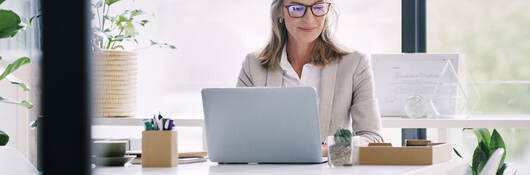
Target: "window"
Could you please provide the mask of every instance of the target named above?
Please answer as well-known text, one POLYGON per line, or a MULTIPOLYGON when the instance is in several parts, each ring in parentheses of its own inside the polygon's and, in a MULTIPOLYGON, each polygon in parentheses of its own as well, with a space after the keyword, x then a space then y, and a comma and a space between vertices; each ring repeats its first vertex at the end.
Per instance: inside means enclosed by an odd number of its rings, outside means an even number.
MULTIPOLYGON (((124 8, 131 9, 140 8, 148 13, 156 13, 151 21, 140 35, 145 40, 152 39, 170 43, 176 46, 177 50, 150 48, 137 50, 139 64, 137 98, 137 117, 144 118, 160 111, 174 117, 183 116, 187 118, 192 117, 202 117, 202 100, 200 92, 202 88, 221 87, 235 87, 242 62, 247 53, 258 50, 263 47, 270 37, 270 6, 272 1, 250 1, 246 0, 216 1, 198 0, 194 1, 170 0, 163 0, 156 3, 145 1, 121 1, 119 5, 114 6, 113 13, 119 13, 124 8)), ((367 54, 374 53, 388 52, 399 53, 401 46, 401 2, 378 0, 368 2, 362 1, 336 0, 335 5, 339 13, 339 20, 336 26, 336 39, 342 44, 349 48, 361 51, 367 54)), ((120 128, 123 132, 108 132, 110 128, 106 126, 97 126, 93 131, 93 138, 121 138, 125 137, 140 138, 140 127, 126 127, 120 128)), ((201 144, 201 130, 196 128, 179 128, 179 133, 187 138, 179 137, 179 141, 186 150, 192 150, 201 144)), ((391 137, 399 138, 398 134, 391 137)))
MULTIPOLYGON (((211 87, 235 87, 241 64, 247 53, 258 50, 263 47, 270 37, 270 7, 271 1, 248 1, 244 0, 226 1, 186 1, 162 0, 155 3, 141 1, 121 2, 120 7, 136 7, 155 14, 152 21, 141 35, 142 38, 159 40, 177 45, 177 50, 164 50, 153 48, 138 50, 139 58, 137 111, 139 118, 160 111, 174 115, 202 115, 201 89, 211 87)), ((351 49, 359 50, 365 53, 400 52, 401 35, 401 6, 399 1, 393 1, 389 2, 380 0, 367 2, 362 1, 334 0, 339 13, 339 21, 336 27, 336 37, 340 43, 351 49)))
MULTIPOLYGON (((474 112, 481 114, 530 114, 530 32, 527 28, 530 24, 530 1, 518 0, 508 2, 491 0, 480 1, 476 0, 467 1, 447 0, 428 0, 427 5, 427 51, 432 52, 455 52, 460 53, 468 72, 472 77, 481 96, 481 99, 474 112)), ((523 174, 530 171, 527 167, 522 166, 528 159, 530 153, 527 149, 529 145, 530 133, 528 129, 498 129, 506 142, 507 152, 506 162, 521 163, 517 171, 523 174)), ((451 134, 457 146, 462 148, 465 157, 471 157, 477 142, 473 133, 469 131, 463 132, 459 130, 451 134)))
POLYGON ((481 95, 481 99, 474 113, 491 114, 530 114, 530 33, 527 28, 530 24, 530 1, 518 0, 506 2, 491 0, 483 1, 432 0, 427 2, 427 42, 428 52, 459 52, 476 84, 477 89, 481 95))

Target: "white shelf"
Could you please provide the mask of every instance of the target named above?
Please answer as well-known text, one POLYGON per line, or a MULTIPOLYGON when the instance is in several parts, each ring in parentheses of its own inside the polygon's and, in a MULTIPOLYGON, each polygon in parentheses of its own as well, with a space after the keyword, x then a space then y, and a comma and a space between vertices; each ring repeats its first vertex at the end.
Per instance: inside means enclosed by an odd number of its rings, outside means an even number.
MULTIPOLYGON (((530 128, 530 115, 475 115, 473 116, 469 116, 465 118, 447 118, 433 119, 429 118, 417 119, 413 119, 397 117, 382 117, 382 124, 384 128, 530 128)), ((93 119, 93 125, 135 126, 143 126, 142 119, 138 118, 97 118, 93 119)), ((181 116, 172 118, 175 120, 175 125, 181 127, 200 127, 204 126, 204 122, 201 116, 188 116, 180 117, 181 116)))
POLYGON ((397 117, 382 117, 382 124, 384 128, 530 128, 530 115, 474 115, 470 116, 457 118, 439 118, 435 119, 431 118, 413 119, 397 117))

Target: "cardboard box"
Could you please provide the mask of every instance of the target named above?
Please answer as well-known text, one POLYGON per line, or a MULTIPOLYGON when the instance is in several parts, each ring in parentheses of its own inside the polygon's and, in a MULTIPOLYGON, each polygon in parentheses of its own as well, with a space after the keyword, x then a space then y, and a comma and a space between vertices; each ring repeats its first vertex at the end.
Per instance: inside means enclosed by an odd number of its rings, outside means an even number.
POLYGON ((426 146, 409 146, 399 147, 385 146, 380 144, 376 146, 372 146, 362 147, 359 148, 359 164, 362 165, 430 165, 442 162, 449 161, 452 156, 452 146, 447 143, 431 143, 426 146))
POLYGON ((177 142, 178 144, 177 135, 177 131, 173 130, 174 131, 142 131, 142 167, 174 167, 178 165, 178 149, 177 142))

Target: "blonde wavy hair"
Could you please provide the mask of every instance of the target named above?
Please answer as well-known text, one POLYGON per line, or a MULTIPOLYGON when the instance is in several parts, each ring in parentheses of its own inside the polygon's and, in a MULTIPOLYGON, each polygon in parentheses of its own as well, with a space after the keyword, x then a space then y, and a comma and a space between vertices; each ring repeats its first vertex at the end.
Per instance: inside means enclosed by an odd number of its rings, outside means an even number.
MULTIPOLYGON (((274 70, 279 67, 280 62, 283 49, 288 39, 288 32, 285 23, 280 23, 279 19, 281 16, 283 5, 283 0, 273 0, 271 7, 272 35, 268 43, 261 51, 258 56, 260 63, 266 68, 274 70)), ((310 63, 319 66, 324 66, 334 61, 339 60, 344 56, 350 53, 334 42, 332 36, 332 31, 330 25, 329 16, 326 17, 323 30, 319 37, 315 41, 314 45, 310 54, 310 63)), ((338 18, 337 11, 334 9, 333 4, 330 10, 335 16, 335 22, 338 18)), ((312 15, 310 12, 305 15, 312 15)))

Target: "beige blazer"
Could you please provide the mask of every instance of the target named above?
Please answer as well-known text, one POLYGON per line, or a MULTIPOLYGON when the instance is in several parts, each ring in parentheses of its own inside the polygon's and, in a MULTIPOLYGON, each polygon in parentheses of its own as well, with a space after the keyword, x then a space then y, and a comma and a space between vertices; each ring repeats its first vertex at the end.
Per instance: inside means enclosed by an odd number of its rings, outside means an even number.
MULTIPOLYGON (((319 112, 320 135, 323 142, 327 136, 333 135, 338 128, 352 128, 358 136, 359 134, 365 142, 383 142, 381 135, 381 123, 379 110, 374 93, 374 86, 373 75, 370 63, 366 55, 356 52, 345 56, 339 61, 333 62, 323 67, 321 76, 319 112)), ((237 84, 237 87, 282 87, 282 69, 271 70, 263 67, 257 59, 257 53, 249 53, 243 63, 237 84)))

